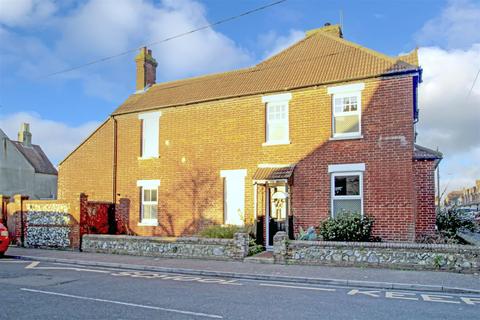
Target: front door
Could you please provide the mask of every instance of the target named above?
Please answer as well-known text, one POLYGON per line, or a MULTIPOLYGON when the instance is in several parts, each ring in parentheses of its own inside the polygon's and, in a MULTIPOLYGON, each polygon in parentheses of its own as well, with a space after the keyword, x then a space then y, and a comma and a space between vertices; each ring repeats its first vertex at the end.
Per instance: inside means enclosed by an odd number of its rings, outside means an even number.
POLYGON ((287 191, 287 187, 284 185, 279 185, 277 186, 267 186, 266 191, 267 191, 266 198, 267 202, 266 211, 266 218, 265 220, 267 249, 272 249, 273 245, 273 238, 275 234, 279 231, 286 231, 286 225, 288 198, 287 191))

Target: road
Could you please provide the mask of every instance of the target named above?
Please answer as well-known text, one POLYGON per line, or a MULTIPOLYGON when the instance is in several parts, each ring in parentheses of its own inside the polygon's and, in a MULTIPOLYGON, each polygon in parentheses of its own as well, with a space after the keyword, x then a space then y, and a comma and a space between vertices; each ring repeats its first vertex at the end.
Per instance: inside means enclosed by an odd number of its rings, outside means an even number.
POLYGON ((238 280, 176 275, 142 271, 131 271, 109 268, 80 267, 72 265, 8 259, 0 259, 0 319, 250 319, 390 319, 479 319, 480 309, 480 295, 464 294, 443 294, 427 292, 375 290, 355 288, 321 286, 273 282, 238 280))

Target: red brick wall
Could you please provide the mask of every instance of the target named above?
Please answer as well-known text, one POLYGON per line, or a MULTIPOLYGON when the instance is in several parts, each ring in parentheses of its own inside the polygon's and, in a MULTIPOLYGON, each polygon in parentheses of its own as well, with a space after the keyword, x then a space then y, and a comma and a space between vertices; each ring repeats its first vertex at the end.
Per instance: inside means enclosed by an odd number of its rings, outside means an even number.
POLYGON ((417 238, 422 236, 434 234, 435 230, 436 215, 435 210, 435 161, 414 161, 413 164, 415 189, 416 195, 415 199, 416 199, 417 212, 416 219, 416 234, 417 238))
MULTIPOLYGON (((365 163, 366 169, 364 173, 363 189, 364 195, 364 214, 374 218, 374 235, 379 236, 383 239, 390 240, 412 241, 415 237, 412 160, 413 152, 412 78, 398 78, 383 81, 376 87, 366 87, 362 96, 371 98, 365 100, 362 112, 362 123, 363 139, 334 141, 329 141, 317 147, 299 162, 295 171, 295 182, 292 203, 297 226, 317 226, 320 221, 330 216, 330 178, 328 171, 328 164, 357 163, 365 163)), ((326 126, 330 118, 325 118, 326 126)))

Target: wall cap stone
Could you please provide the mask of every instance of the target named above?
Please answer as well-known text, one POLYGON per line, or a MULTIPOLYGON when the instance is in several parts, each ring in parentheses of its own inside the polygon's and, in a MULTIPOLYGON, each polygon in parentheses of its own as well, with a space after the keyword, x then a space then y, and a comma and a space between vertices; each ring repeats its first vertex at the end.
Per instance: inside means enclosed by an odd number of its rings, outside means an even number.
POLYGON ((373 248, 396 249, 421 249, 436 250, 445 251, 443 250, 452 251, 461 251, 466 250, 480 253, 480 247, 469 245, 436 244, 413 243, 407 242, 351 242, 329 241, 311 241, 293 240, 289 240, 289 247, 300 247, 317 246, 328 247, 373 248))

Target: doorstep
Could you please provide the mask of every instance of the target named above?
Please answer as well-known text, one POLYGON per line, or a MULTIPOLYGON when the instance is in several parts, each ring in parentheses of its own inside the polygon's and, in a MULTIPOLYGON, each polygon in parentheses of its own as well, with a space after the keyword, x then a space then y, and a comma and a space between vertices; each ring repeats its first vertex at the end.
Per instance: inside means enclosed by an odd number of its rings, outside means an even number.
POLYGON ((244 262, 251 263, 271 264, 274 264, 274 261, 273 252, 269 251, 265 251, 252 256, 245 258, 244 257, 244 262))

